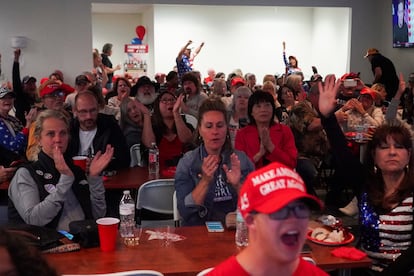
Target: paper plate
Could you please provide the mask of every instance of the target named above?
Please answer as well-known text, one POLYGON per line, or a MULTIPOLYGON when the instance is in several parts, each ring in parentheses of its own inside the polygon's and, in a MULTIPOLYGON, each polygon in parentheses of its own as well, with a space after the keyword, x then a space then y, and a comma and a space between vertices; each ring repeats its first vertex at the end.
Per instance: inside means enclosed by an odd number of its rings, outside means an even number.
POLYGON ((338 246, 345 245, 350 243, 354 240, 354 236, 352 233, 348 233, 344 240, 345 241, 339 242, 334 242, 336 243, 322 241, 312 238, 311 235, 313 231, 311 229, 307 234, 307 239, 317 244, 329 246, 338 246))

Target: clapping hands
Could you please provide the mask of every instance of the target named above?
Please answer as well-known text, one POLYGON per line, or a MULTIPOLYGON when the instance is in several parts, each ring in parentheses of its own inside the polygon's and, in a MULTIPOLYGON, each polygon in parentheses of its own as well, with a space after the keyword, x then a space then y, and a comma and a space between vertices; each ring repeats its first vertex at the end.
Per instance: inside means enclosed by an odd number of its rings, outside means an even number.
POLYGON ((92 160, 89 167, 89 175, 92 176, 98 176, 106 167, 112 159, 112 157, 114 153, 114 149, 111 145, 107 145, 105 150, 105 154, 100 151, 98 151, 92 160))

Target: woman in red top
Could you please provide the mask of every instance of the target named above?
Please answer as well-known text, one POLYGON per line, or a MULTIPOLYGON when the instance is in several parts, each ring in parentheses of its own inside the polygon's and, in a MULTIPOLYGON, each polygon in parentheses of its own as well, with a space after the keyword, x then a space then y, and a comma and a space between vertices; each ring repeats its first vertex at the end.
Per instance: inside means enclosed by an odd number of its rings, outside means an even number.
POLYGON ((248 103, 248 113, 250 124, 237 132, 235 142, 235 148, 245 152, 255 165, 256 169, 260 168, 272 162, 276 161, 292 168, 296 168, 297 150, 292 132, 288 126, 275 122, 275 103, 273 97, 269 93, 259 90, 250 96, 248 103))
POLYGON ((142 142, 147 148, 151 148, 151 143, 155 142, 159 148, 160 170, 164 169, 171 166, 176 166, 183 153, 190 149, 194 130, 192 126, 186 123, 179 111, 180 105, 183 100, 184 93, 177 98, 171 92, 162 92, 157 98, 154 103, 154 111, 152 115, 149 111, 143 104, 139 103, 139 107, 144 116, 143 132, 142 137, 142 142))

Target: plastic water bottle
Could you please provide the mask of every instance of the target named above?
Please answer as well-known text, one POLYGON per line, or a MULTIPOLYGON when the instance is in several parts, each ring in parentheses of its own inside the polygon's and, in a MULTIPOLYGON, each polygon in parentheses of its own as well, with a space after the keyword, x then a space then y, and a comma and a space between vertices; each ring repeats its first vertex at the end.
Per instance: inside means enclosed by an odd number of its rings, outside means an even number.
POLYGON ((123 197, 122 197, 119 205, 120 219, 120 226, 119 231, 122 238, 130 238, 134 236, 135 220, 135 203, 131 196, 130 191, 126 189, 123 193, 123 197))
POLYGON ((237 246, 247 246, 248 244, 248 230, 245 222, 239 210, 240 209, 237 209, 236 218, 236 225, 235 242, 237 246))
POLYGON ((149 174, 152 175, 158 176, 159 174, 159 150, 156 144, 156 143, 152 142, 151 147, 149 150, 148 166, 149 170, 149 174))

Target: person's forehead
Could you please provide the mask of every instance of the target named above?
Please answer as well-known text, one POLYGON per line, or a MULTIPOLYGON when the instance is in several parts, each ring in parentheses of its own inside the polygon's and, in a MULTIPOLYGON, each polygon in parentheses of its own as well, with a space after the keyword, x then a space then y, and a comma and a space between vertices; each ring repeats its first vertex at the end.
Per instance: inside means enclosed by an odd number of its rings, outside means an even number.
POLYGON ((210 122, 225 121, 225 118, 223 113, 217 110, 209 110, 204 113, 202 117, 202 121, 206 123, 210 122))
POLYGON ((78 108, 83 107, 88 107, 92 106, 93 107, 97 107, 98 105, 98 103, 95 97, 91 96, 87 95, 89 96, 82 96, 77 99, 76 104, 78 108))
POLYGON ((174 99, 176 98, 172 95, 167 93, 163 95, 162 95, 160 99, 162 100, 167 99, 174 99))
POLYGON ((47 118, 43 121, 42 130, 46 131, 51 130, 67 130, 68 127, 64 121, 55 117, 51 117, 47 118))

